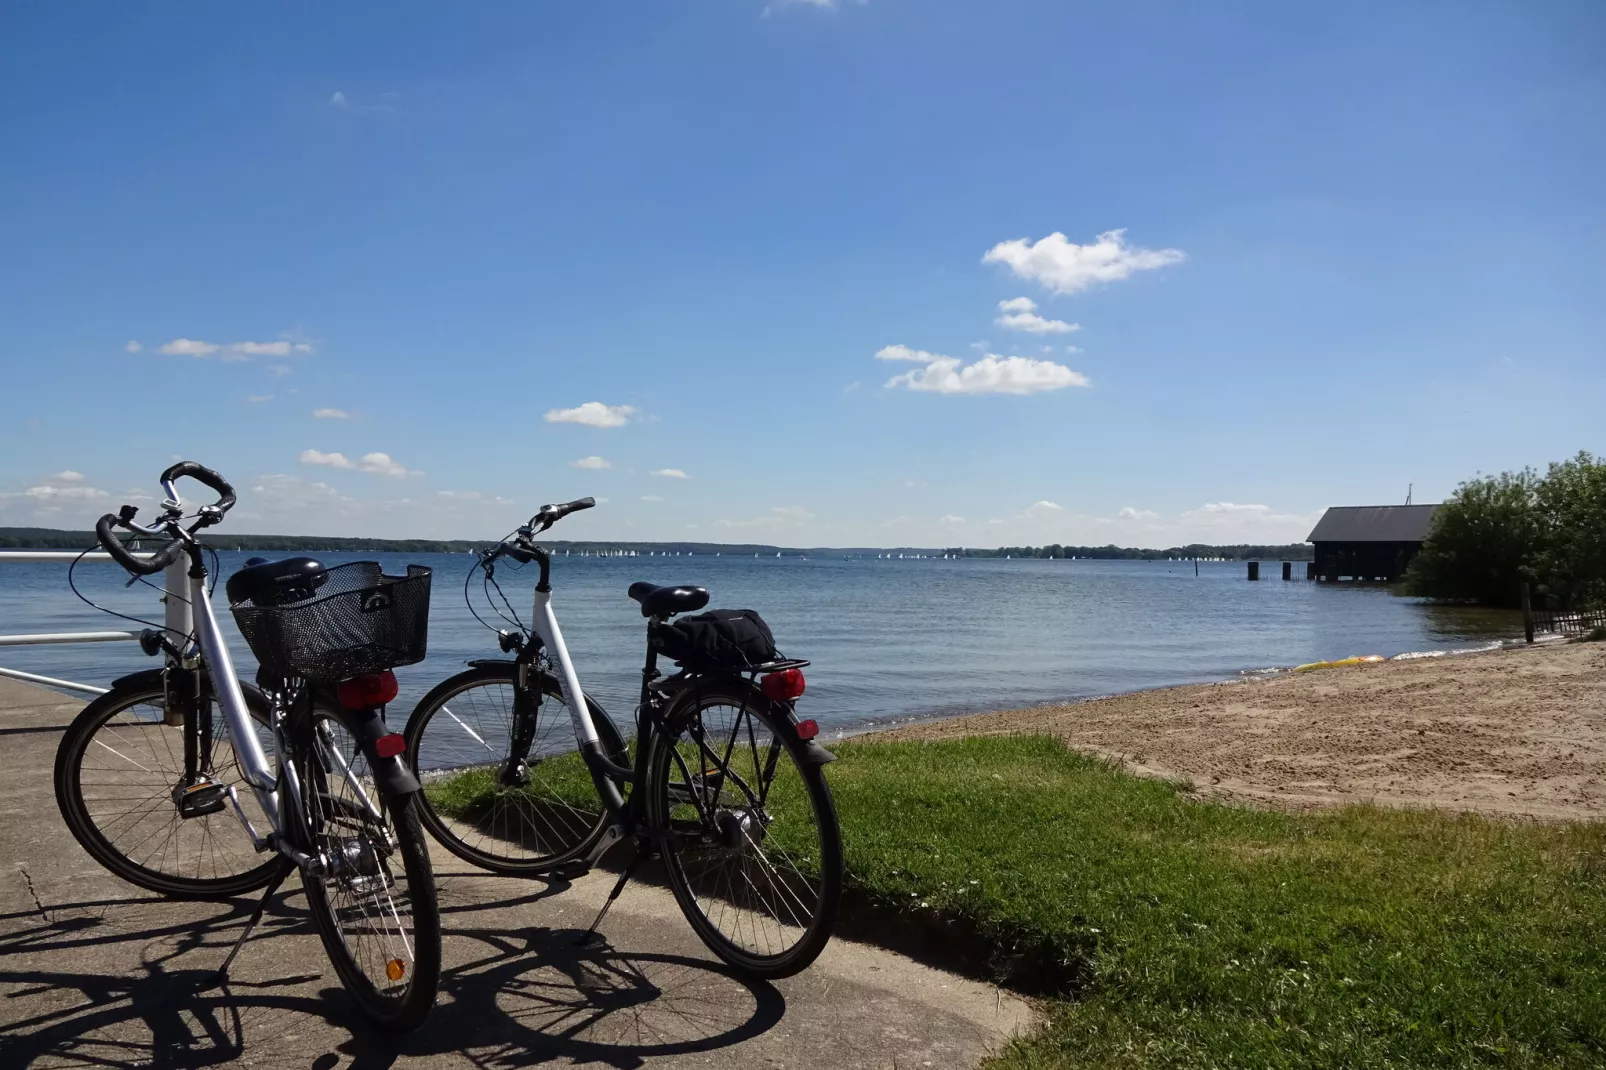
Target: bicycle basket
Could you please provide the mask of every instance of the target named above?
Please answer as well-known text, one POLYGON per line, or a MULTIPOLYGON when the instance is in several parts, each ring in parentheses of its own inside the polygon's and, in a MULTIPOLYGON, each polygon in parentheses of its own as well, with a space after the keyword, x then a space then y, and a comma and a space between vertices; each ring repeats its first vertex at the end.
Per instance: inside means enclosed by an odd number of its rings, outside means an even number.
POLYGON ((230 606, 237 624, 264 672, 319 681, 343 680, 421 661, 426 653, 431 573, 429 567, 409 565, 405 576, 386 576, 377 562, 354 562, 327 569, 327 580, 316 588, 316 596, 279 605, 259 604, 249 599, 230 606))

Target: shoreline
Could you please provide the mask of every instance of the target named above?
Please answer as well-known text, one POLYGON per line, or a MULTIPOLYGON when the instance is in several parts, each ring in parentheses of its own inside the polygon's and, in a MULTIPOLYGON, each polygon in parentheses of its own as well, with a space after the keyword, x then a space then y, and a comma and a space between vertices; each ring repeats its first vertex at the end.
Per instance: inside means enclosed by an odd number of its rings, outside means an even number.
POLYGON ((1606 820, 1606 644, 1602 643, 1553 642, 1330 668, 1152 689, 1097 698, 868 729, 851 737, 864 741, 936 740, 983 735, 1050 734, 1079 751, 1106 757, 1136 775, 1188 782, 1194 795, 1278 808, 1307 809, 1354 803, 1460 810, 1552 820, 1606 820))

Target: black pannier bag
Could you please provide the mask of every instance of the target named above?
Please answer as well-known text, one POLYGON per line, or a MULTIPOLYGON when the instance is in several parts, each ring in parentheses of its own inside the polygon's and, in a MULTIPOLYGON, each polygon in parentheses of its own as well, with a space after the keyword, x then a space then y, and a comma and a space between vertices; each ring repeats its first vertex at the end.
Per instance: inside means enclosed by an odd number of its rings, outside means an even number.
POLYGON ((651 639, 657 651, 687 669, 695 671, 742 671, 776 660, 778 656, 771 630, 757 612, 750 610, 716 610, 681 618, 673 623, 655 626, 651 639))

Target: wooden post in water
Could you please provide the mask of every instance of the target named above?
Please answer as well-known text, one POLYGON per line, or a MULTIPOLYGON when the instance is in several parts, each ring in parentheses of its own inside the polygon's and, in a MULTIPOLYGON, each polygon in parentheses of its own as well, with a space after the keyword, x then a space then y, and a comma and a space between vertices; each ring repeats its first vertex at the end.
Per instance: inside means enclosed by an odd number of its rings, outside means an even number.
POLYGON ((1534 620, 1531 605, 1530 584, 1526 580, 1521 584, 1520 601, 1526 642, 1531 645, 1534 641, 1534 620))
POLYGON ((1196 578, 1199 574, 1199 567, 1197 555, 1194 559, 1195 572, 1196 578))
POLYGON ((1283 581, 1290 581, 1292 578, 1292 562, 1288 561, 1282 561, 1282 577, 1283 581))
POLYGON ((1247 579, 1250 581, 1258 581, 1259 577, 1259 561, 1249 561, 1247 564, 1247 579))

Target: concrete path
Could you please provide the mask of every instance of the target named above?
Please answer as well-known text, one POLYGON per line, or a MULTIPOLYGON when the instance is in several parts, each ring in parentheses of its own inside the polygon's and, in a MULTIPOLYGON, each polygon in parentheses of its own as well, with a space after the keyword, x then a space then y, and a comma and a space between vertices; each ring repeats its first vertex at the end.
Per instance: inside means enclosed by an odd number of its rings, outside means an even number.
POLYGON ((168 902, 131 887, 102 870, 77 846, 56 811, 50 775, 60 732, 82 704, 57 694, 0 678, 0 1067, 117 1066, 204 1067, 233 1062, 272 1068, 601 1066, 610 1067, 967 1068, 1032 1022, 1029 1007, 1010 995, 876 948, 837 940, 805 974, 772 985, 741 980, 704 950, 665 890, 633 882, 603 925, 604 947, 580 950, 573 937, 589 923, 613 879, 599 873, 562 888, 486 876, 436 850, 434 856, 445 925, 445 969, 437 1011, 421 1032, 397 1039, 366 1028, 339 987, 315 934, 294 877, 276 897, 264 924, 236 962, 228 990, 205 987, 254 904, 246 900, 205 904, 168 902))

